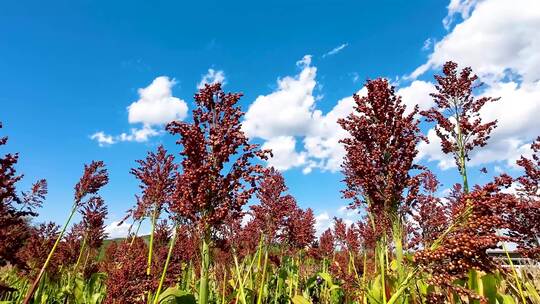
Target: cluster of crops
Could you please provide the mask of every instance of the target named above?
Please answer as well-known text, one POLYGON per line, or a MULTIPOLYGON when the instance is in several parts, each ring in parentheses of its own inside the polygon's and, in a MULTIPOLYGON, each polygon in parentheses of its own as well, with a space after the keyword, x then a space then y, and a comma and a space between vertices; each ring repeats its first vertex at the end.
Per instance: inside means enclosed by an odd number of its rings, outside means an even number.
POLYGON ((350 135, 341 141, 346 152, 342 167, 344 178, 343 196, 363 219, 351 225, 335 217, 333 227, 316 237, 313 211, 301 209, 288 191, 284 178, 277 170, 261 165, 272 153, 250 142, 241 129, 242 112, 237 104, 242 95, 222 92, 220 84, 207 85, 197 93, 191 122, 170 122, 166 130, 178 138, 179 153, 176 157, 161 147, 140 161, 131 172, 140 182, 141 191, 125 219, 134 223, 127 239, 106 241, 104 221, 108 210, 99 192, 109 181, 104 162, 95 161, 85 166, 82 176, 75 186, 73 204, 62 227, 52 223, 36 225, 32 222, 44 202, 47 191, 47 181, 40 180, 28 191, 20 192, 16 187, 22 176, 15 171, 18 154, 6 154, 0 161, 0 303, 289 303, 299 304, 310 303, 540 303, 540 271, 538 267, 540 227, 540 137, 531 144, 533 155, 516 161, 524 173, 517 178, 502 173, 487 184, 471 186, 466 172, 471 151, 486 144, 497 121, 483 121, 479 114, 483 106, 499 99, 488 97, 476 97, 477 78, 468 67, 460 71, 455 63, 448 62, 436 79, 436 90, 432 95, 436 106, 429 110, 407 109, 386 79, 366 81, 367 96, 354 95, 354 112, 337 122, 350 135), (439 197, 439 183, 435 175, 415 162, 418 144, 426 139, 418 127, 421 119, 435 124, 443 152, 454 157, 461 180, 447 197, 439 197), (528 257, 529 265, 514 265, 505 245, 510 243, 521 257, 528 257), (488 254, 493 248, 507 252, 507 258, 495 260, 488 254), (151 224, 149 236, 139 236, 139 227, 144 220, 151 224), (81 213, 82 222, 72 224, 72 217, 81 213), (245 206, 254 197, 258 204, 245 206))

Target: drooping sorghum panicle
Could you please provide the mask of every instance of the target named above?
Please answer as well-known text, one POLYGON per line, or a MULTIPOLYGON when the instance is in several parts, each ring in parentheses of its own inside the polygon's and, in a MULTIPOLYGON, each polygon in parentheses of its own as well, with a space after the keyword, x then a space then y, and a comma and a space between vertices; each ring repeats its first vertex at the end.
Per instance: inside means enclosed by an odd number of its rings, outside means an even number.
POLYGON ((261 165, 252 163, 255 158, 266 159, 269 152, 258 149, 258 145, 250 144, 247 137, 242 130, 240 120, 243 114, 238 104, 241 94, 223 92, 219 83, 210 85, 206 85, 195 96, 196 107, 193 111, 193 123, 175 121, 168 124, 167 129, 170 133, 180 135, 178 142, 183 148, 181 152, 183 159, 181 163, 182 173, 177 176, 171 207, 172 211, 196 224, 201 232, 218 226, 229 216, 236 217, 240 216, 242 207, 255 191, 256 181, 261 175, 263 169, 261 165))
POLYGON ((43 203, 48 192, 47 183, 46 179, 41 179, 34 183, 29 191, 23 192, 22 198, 22 202, 27 212, 35 216, 37 215, 35 209, 42 207, 43 203))
POLYGON ((486 145, 492 130, 496 127, 497 121, 492 121, 483 123, 480 115, 480 111, 486 103, 496 101, 500 98, 486 97, 475 98, 473 91, 482 85, 478 81, 478 77, 472 73, 472 69, 467 67, 458 72, 458 64, 450 61, 444 64, 443 69, 443 75, 436 75, 435 78, 438 84, 435 85, 437 92, 430 95, 434 98, 436 106, 426 111, 422 111, 421 114, 426 117, 427 121, 436 123, 435 132, 441 140, 442 152, 449 154, 453 154, 458 168, 462 174, 465 174, 465 161, 469 159, 471 151, 476 147, 482 147, 486 145))
POLYGON ((296 206, 296 200, 290 194, 283 194, 288 190, 283 177, 278 171, 272 167, 264 171, 264 177, 260 182, 257 190, 256 195, 259 200, 260 204, 250 206, 252 216, 254 223, 263 235, 267 244, 273 244, 281 237, 279 233, 286 224, 287 219, 296 206))
POLYGON ((406 114, 406 107, 400 97, 396 95, 394 87, 389 84, 387 80, 379 78, 374 80, 368 80, 365 85, 367 92, 367 96, 354 95, 354 112, 345 118, 337 120, 342 128, 347 131, 349 136, 340 141, 344 146, 346 154, 342 168, 345 178, 346 188, 343 192, 345 198, 353 199, 351 206, 355 208, 366 207, 372 215, 376 218, 375 223, 383 228, 375 230, 383 233, 386 229, 380 225, 391 222, 383 217, 397 216, 402 204, 406 204, 412 197, 407 198, 405 190, 410 187, 413 180, 409 171, 419 168, 414 163, 414 159, 418 152, 416 146, 424 138, 418 127, 419 121, 414 117, 418 112, 418 107, 414 107, 410 112, 406 114))
POLYGON ((100 248, 103 243, 103 241, 106 237, 105 228, 104 222, 108 212, 105 204, 102 198, 98 196, 94 196, 89 199, 87 204, 85 204, 80 212, 82 216, 82 229, 84 229, 84 233, 86 238, 87 246, 92 249, 96 250, 100 248))
POLYGON ((96 194, 102 187, 108 183, 108 174, 104 164, 102 161, 93 161, 88 165, 84 165, 84 172, 78 183, 75 186, 75 192, 74 201, 78 207, 81 205, 82 201, 87 195, 96 194))
MULTIPOLYGON (((452 284, 456 279, 465 279, 470 269, 474 269, 490 273, 496 270, 498 266, 486 252, 490 249, 500 248, 501 242, 512 241, 512 238, 502 235, 512 227, 510 223, 517 201, 513 194, 501 191, 512 184, 512 177, 505 175, 501 175, 491 182, 481 187, 477 186, 468 194, 457 195, 455 200, 451 202, 453 210, 453 217, 459 216, 465 208, 473 207, 466 225, 458 226, 449 232, 444 242, 434 248, 425 248, 416 252, 414 259, 421 268, 431 275, 430 282, 436 285, 446 287, 459 293, 477 297, 472 292, 458 288, 452 284)), ((451 221, 457 220, 452 217, 451 221)))
POLYGON ((511 234, 515 239, 521 252, 531 257, 540 257, 540 246, 539 242, 540 236, 540 136, 531 144, 532 156, 528 158, 522 156, 516 163, 523 168, 524 174, 516 179, 518 201, 515 212, 511 221, 512 225, 511 234))

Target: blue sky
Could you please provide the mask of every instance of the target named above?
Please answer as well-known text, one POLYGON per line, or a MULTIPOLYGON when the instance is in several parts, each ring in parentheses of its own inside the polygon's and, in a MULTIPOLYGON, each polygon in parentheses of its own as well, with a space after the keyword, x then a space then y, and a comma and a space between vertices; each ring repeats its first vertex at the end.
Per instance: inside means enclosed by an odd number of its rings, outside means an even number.
MULTIPOLYGON (((225 90, 243 92, 242 107, 248 114, 249 133, 254 140, 277 150, 279 155, 272 163, 282 169, 291 192, 302 207, 311 207, 319 217, 319 228, 328 225, 327 216, 355 217, 339 210, 348 203, 340 198, 341 179, 336 160, 342 154, 336 144, 339 134, 333 119, 350 110, 350 96, 361 89, 367 78, 386 77, 398 85, 406 103, 429 107, 433 77, 443 62, 450 59, 472 66, 488 85, 477 93, 504 97, 501 102, 485 111, 484 118, 500 118, 500 127, 493 136, 492 145, 473 156, 471 172, 473 182, 482 183, 501 170, 518 175, 511 162, 522 153, 528 153, 526 144, 539 132, 540 60, 539 2, 521 0, 511 5, 501 0, 467 1, 387 1, 209 1, 186 3, 175 1, 12 1, 0 3, 0 120, 5 124, 1 134, 10 136, 8 150, 21 152, 19 171, 25 174, 21 190, 40 177, 49 181, 49 196, 38 220, 63 221, 71 204, 73 186, 81 174, 83 164, 95 159, 105 160, 112 180, 102 193, 109 206, 109 223, 117 221, 134 202, 138 184, 128 170, 149 151, 163 143, 173 154, 179 151, 172 136, 163 133, 161 121, 171 115, 189 121, 193 95, 204 77, 209 83, 217 78, 226 81, 225 90), (147 118, 144 106, 136 113, 132 104, 153 106, 153 102, 162 102, 156 117, 147 118), (483 165, 489 169, 487 177, 478 173, 483 165), (90 138, 97 133, 102 135, 101 145, 98 137, 90 138), (284 119, 292 112, 294 119, 284 119)), ((451 162, 440 153, 436 142, 421 147, 420 159, 437 173, 443 183, 442 192, 458 179, 451 162)), ((423 124, 422 130, 428 135, 432 126, 423 124)))

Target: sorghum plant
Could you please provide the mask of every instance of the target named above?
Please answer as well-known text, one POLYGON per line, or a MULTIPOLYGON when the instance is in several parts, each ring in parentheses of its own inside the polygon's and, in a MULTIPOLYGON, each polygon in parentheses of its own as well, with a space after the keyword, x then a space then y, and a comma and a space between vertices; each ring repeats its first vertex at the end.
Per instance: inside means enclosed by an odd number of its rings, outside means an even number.
MULTIPOLYGON (((29 224, 29 218, 37 216, 36 209, 42 206, 47 191, 47 184, 45 180, 40 180, 31 186, 30 191, 22 193, 22 197, 17 194, 16 187, 16 183, 20 181, 23 176, 16 173, 15 165, 18 163, 18 154, 13 154, 9 153, 0 157, 0 262, 0 267, 7 263, 25 268, 24 261, 19 260, 17 252, 23 247, 26 240, 31 234, 31 228, 29 224)), ((0 137, 0 147, 6 145, 8 137, 0 137)), ((0 121, 0 130, 3 124, 0 121)))
MULTIPOLYGON (((354 111, 345 118, 337 120, 342 128, 348 132, 348 136, 340 141, 344 146, 346 153, 342 167, 345 178, 346 188, 343 192, 344 198, 352 199, 351 208, 366 208, 368 212, 368 219, 371 226, 371 232, 376 233, 376 238, 383 248, 388 248, 386 237, 391 230, 400 277, 404 277, 403 268, 403 213, 415 200, 419 182, 419 178, 411 175, 411 170, 422 168, 413 163, 417 153, 417 144, 425 138, 420 132, 419 123, 415 116, 418 112, 418 106, 414 107, 407 115, 405 105, 387 80, 379 78, 374 80, 368 80, 365 84, 367 91, 367 96, 354 95, 354 111)), ((378 255, 381 270, 383 291, 385 288, 384 277, 388 250, 380 248, 378 255)))
POLYGON ((516 163, 523 168, 524 172, 522 176, 518 177, 516 181, 518 184, 517 188, 518 202, 516 207, 516 211, 510 221, 512 225, 511 235, 516 239, 520 250, 527 255, 532 257, 536 257, 540 256, 540 166, 540 137, 537 137, 531 146, 533 154, 531 158, 521 157, 516 163))
POLYGON ((470 152, 476 147, 482 147, 486 145, 492 130, 496 127, 497 121, 482 123, 480 111, 486 103, 496 101, 500 98, 487 97, 475 98, 473 91, 481 86, 476 75, 472 74, 472 69, 468 66, 459 72, 457 63, 448 60, 443 67, 443 75, 436 75, 435 78, 437 82, 436 87, 437 93, 430 94, 434 99, 436 106, 420 113, 426 117, 427 121, 436 123, 435 131, 441 141, 442 151, 447 154, 453 154, 457 166, 463 180, 464 191, 468 193, 469 189, 467 177, 466 161, 470 160, 470 152))
POLYGON ((73 216, 80 207, 86 204, 93 199, 93 195, 97 193, 102 187, 108 183, 108 176, 107 171, 104 167, 104 163, 101 161, 92 161, 89 165, 85 165, 83 174, 80 180, 75 186, 74 202, 70 213, 66 221, 55 242, 50 250, 48 255, 33 283, 29 289, 23 303, 28 304, 32 298, 41 278, 45 272, 49 263, 51 260, 57 247, 61 240, 73 216), (88 200, 84 200, 89 196, 91 196, 88 200))
POLYGON ((196 226, 202 241, 202 258, 199 295, 199 304, 206 304, 208 300, 208 270, 210 266, 210 250, 212 235, 227 217, 240 217, 242 207, 255 191, 256 183, 262 172, 262 166, 251 163, 256 158, 267 159, 267 152, 259 149, 258 145, 250 144, 241 127, 240 120, 243 114, 237 104, 242 94, 224 93, 220 84, 205 85, 194 97, 196 106, 192 113, 193 123, 175 121, 167 124, 167 130, 172 134, 179 134, 180 138, 177 143, 183 146, 180 154, 184 157, 181 163, 182 173, 177 175, 173 197, 170 208, 174 213, 192 223, 196 226))
POLYGON ((260 203, 256 205, 250 206, 254 224, 264 236, 266 244, 275 244, 277 240, 281 238, 279 234, 283 232, 287 219, 296 207, 296 201, 290 194, 284 194, 287 190, 283 176, 278 171, 273 168, 268 168, 265 172, 264 176, 259 185, 256 195, 260 203))
POLYGON ((469 193, 462 192, 451 202, 452 211, 451 220, 455 221, 466 208, 470 208, 472 202, 472 210, 469 216, 469 220, 466 226, 457 226, 446 234, 445 241, 434 248, 430 246, 416 252, 414 258, 423 271, 430 274, 429 283, 462 295, 466 295, 473 299, 480 299, 480 296, 469 290, 454 284, 456 279, 466 279, 471 270, 479 270, 490 273, 499 268, 488 254, 486 250, 499 248, 501 242, 513 240, 507 236, 503 236, 501 232, 511 229, 510 220, 514 212, 517 201, 513 194, 501 192, 502 188, 508 188, 512 183, 512 178, 507 175, 501 175, 491 182, 483 186, 477 186, 469 193))
POLYGON ((168 154, 163 146, 159 146, 157 153, 149 152, 145 160, 137 160, 139 167, 131 170, 131 173, 141 182, 140 187, 142 191, 142 197, 137 199, 137 205, 134 212, 135 215, 146 214, 151 213, 151 225, 150 242, 148 256, 146 274, 150 275, 152 261, 154 233, 156 221, 159 217, 163 207, 169 202, 173 190, 175 177, 177 166, 174 162, 174 156, 168 154))

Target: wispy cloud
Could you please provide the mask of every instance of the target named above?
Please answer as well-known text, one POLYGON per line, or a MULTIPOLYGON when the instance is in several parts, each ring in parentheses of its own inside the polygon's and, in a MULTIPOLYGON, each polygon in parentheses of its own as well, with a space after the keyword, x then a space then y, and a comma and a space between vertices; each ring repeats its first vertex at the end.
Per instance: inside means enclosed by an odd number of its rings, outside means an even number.
POLYGON ((325 57, 334 55, 340 52, 348 46, 348 43, 344 43, 336 47, 328 52, 324 54, 323 54, 322 58, 326 58, 325 57))
POLYGON ((203 88, 205 84, 210 84, 221 83, 223 86, 226 82, 225 74, 223 70, 215 70, 211 68, 210 68, 206 74, 202 76, 201 81, 197 84, 197 88, 199 89, 203 88))

